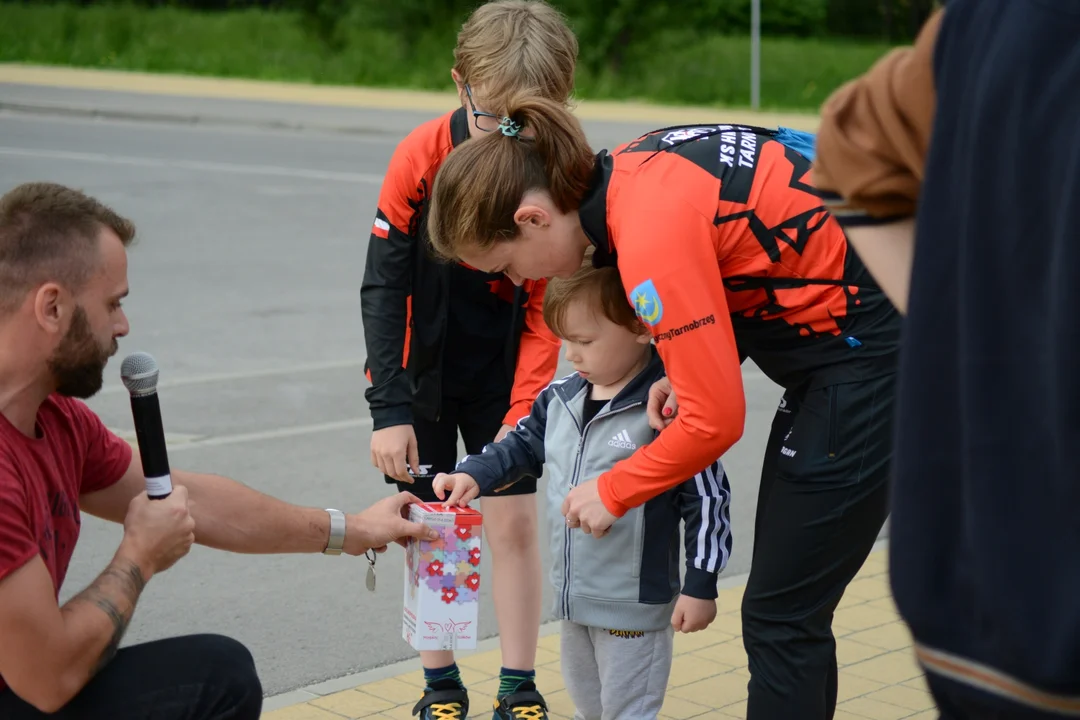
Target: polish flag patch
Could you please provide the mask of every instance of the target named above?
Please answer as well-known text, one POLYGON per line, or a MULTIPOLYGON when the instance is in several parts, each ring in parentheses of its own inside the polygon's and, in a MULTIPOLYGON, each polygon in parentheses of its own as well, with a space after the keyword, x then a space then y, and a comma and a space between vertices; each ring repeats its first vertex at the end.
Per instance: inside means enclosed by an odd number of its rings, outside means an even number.
POLYGON ((372 233, 376 236, 385 239, 387 238, 390 227, 388 222, 380 218, 376 218, 373 225, 372 233))

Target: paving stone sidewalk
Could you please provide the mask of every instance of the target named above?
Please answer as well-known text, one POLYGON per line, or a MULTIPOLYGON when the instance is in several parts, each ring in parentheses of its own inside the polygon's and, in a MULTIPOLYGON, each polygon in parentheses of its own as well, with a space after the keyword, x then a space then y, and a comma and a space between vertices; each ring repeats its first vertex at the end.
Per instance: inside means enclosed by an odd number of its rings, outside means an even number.
MULTIPOLYGON (((834 618, 840 669, 837 720, 900 720, 904 718, 936 720, 938 716, 910 646, 912 638, 898 616, 887 584, 887 550, 875 550, 850 586, 834 618)), ((745 718, 748 674, 741 636, 739 609, 744 586, 721 590, 717 620, 704 632, 675 635, 675 655, 668 692, 661 717, 676 720, 691 718, 745 718)), ((417 663, 409 663, 401 674, 321 695, 262 714, 263 720, 339 720, 343 718, 373 720, 410 720, 412 707, 421 694, 424 679, 417 663)), ((491 718, 491 701, 497 688, 501 654, 497 649, 459 655, 458 662, 470 691, 472 706, 470 718, 491 718)), ((551 718, 572 719, 575 710, 564 687, 560 671, 558 634, 542 637, 537 660, 537 685, 548 699, 551 718)))

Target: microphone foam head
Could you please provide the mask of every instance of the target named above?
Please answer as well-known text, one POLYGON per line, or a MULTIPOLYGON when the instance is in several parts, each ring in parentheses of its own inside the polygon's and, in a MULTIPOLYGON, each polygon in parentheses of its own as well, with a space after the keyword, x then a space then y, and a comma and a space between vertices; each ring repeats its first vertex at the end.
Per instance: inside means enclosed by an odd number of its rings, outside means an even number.
POLYGON ((124 359, 121 368, 121 375, 123 383, 131 395, 141 395, 153 393, 156 389, 159 375, 159 371, 156 360, 149 353, 137 352, 129 355, 124 359))

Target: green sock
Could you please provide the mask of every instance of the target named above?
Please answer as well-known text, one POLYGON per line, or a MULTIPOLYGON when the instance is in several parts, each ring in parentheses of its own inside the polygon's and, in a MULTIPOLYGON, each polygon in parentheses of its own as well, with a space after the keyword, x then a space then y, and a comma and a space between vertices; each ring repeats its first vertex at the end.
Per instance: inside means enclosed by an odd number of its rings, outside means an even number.
POLYGON ((424 668, 424 675, 427 686, 435 690, 447 690, 459 688, 464 688, 456 662, 443 668, 434 669, 424 668))
POLYGON ((514 692, 518 689, 521 684, 525 682, 534 683, 535 679, 535 670, 529 670, 527 671, 510 669, 504 667, 500 669, 500 684, 496 696, 501 697, 514 692))

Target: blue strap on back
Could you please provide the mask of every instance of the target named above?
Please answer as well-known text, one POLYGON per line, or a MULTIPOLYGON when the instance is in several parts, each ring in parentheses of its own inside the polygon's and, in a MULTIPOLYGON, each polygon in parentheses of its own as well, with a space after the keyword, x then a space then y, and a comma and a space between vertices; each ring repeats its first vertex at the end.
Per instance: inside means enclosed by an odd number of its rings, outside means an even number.
POLYGON ((794 150, 813 162, 815 158, 815 148, 816 134, 785 127, 778 127, 776 134, 773 138, 789 148, 794 150))

